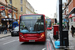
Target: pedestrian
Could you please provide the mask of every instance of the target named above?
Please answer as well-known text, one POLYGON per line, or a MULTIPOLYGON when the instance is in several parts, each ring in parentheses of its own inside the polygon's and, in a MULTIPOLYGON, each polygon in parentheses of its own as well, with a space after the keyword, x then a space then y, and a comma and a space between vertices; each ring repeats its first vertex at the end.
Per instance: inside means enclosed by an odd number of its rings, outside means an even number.
POLYGON ((74 35, 74 29, 75 29, 72 24, 71 28, 72 38, 74 35))
POLYGON ((9 31, 9 25, 10 27, 9 23, 8 21, 6 26, 8 31, 9 31))
POLYGON ((0 21, 0 33, 1 35, 2 24, 0 21))
POLYGON ((4 34, 7 34, 7 27, 8 26, 4 25, 4 34))
POLYGON ((9 30, 11 33, 12 28, 12 24, 10 24, 9 26, 9 30))

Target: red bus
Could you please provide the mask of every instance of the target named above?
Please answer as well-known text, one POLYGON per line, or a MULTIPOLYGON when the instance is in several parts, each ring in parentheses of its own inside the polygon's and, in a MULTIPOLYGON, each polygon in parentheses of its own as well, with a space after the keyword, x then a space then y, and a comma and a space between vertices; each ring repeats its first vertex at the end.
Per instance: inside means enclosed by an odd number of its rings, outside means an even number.
POLYGON ((47 30, 52 30, 51 19, 49 18, 47 19, 46 20, 47 26, 47 30))
POLYGON ((20 21, 19 26, 19 41, 22 42, 45 42, 46 40, 46 33, 47 33, 45 21, 45 15, 41 14, 27 14, 25 15, 21 15, 19 18, 19 23, 20 21))

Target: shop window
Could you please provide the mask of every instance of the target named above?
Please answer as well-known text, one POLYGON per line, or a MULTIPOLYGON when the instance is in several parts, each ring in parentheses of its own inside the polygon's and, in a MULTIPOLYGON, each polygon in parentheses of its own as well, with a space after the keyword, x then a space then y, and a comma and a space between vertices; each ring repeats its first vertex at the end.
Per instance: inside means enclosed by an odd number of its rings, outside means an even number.
POLYGON ((10 4, 12 4, 12 0, 10 0, 10 4))
POLYGON ((14 13, 14 19, 16 19, 16 15, 14 13))
POLYGON ((21 5, 23 1, 24 0, 21 0, 21 5))
POLYGON ((2 11, 1 14, 4 18, 6 16, 5 11, 2 11))
POLYGON ((8 18, 12 18, 12 14, 10 12, 8 16, 10 17, 8 18))

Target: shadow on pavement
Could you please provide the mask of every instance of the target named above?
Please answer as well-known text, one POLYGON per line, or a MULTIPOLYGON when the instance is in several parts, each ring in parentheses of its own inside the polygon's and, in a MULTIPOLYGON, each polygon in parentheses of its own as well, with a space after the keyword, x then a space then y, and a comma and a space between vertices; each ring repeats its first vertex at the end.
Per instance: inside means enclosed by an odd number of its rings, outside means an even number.
POLYGON ((45 45, 45 42, 24 42, 20 45, 45 45))

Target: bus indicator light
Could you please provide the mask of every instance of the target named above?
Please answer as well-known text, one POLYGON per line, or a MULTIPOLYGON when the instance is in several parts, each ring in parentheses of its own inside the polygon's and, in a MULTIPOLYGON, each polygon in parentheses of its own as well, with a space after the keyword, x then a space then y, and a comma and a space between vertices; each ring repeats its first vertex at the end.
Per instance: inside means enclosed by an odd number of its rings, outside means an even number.
POLYGON ((44 37, 44 33, 43 34, 42 32, 41 37, 44 37))

